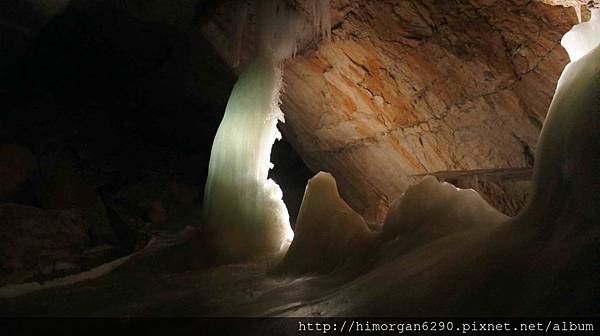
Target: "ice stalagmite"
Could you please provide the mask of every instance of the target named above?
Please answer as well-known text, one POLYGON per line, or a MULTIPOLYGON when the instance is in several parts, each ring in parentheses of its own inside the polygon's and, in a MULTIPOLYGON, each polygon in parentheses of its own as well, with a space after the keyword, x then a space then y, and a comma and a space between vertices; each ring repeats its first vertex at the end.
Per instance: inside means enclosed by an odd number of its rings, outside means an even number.
POLYGON ((224 116, 213 143, 204 198, 204 219, 209 242, 225 260, 239 260, 261 254, 279 251, 283 244, 293 236, 286 207, 282 200, 282 191, 274 181, 268 178, 268 173, 272 166, 270 158, 272 144, 281 136, 276 127, 279 121, 285 121, 279 106, 279 96, 282 86, 282 62, 296 53, 296 39, 303 27, 303 18, 283 0, 257 1, 257 53, 253 61, 240 76, 230 96, 224 116))
POLYGON ((335 179, 330 173, 320 172, 308 181, 296 224, 296 234, 287 254, 278 267, 277 273, 288 274, 346 272, 350 269, 364 262, 368 250, 374 241, 375 235, 368 227, 364 219, 357 213, 340 197, 335 179))

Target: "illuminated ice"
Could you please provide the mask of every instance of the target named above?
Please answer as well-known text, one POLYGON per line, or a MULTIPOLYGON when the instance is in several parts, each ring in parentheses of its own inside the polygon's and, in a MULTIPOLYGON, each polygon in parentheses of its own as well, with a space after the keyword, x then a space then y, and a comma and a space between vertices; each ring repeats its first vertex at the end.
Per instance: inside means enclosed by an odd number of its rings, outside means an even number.
POLYGON ((600 42, 600 9, 591 10, 591 17, 590 21, 581 23, 573 27, 571 31, 567 32, 563 37, 561 42, 562 46, 566 49, 569 55, 571 62, 575 62, 598 46, 600 42))
POLYGON ((434 176, 427 176, 418 184, 410 188, 398 199, 392 204, 384 223, 382 230, 382 237, 386 240, 396 239, 401 240, 405 248, 413 247, 433 241, 441 237, 481 226, 489 226, 506 221, 508 218, 492 207, 475 191, 471 189, 459 189, 448 183, 440 183, 434 176))
MULTIPOLYGON (((575 42, 564 43, 574 58, 562 74, 537 147, 532 202, 519 217, 509 219, 491 208, 473 190, 460 190, 429 177, 409 189, 393 205, 379 235, 370 231, 362 218, 341 200, 332 175, 321 173, 309 182, 296 226, 297 234, 280 268, 285 277, 266 277, 265 273, 275 260, 218 267, 194 276, 193 298, 203 298, 202 311, 217 316, 384 316, 388 317, 459 316, 598 316, 598 267, 600 183, 600 48, 587 32, 576 27, 571 34, 575 42), (578 56, 572 48, 589 51, 578 56), (349 266, 358 272, 345 272, 349 266)), ((211 227, 221 235, 218 241, 230 254, 252 252, 264 243, 277 250, 279 240, 271 238, 273 233, 283 236, 283 226, 268 226, 278 221, 259 221, 257 216, 276 218, 276 212, 268 214, 267 203, 279 204, 280 190, 267 179, 269 146, 253 147, 257 144, 269 144, 276 137, 271 124, 280 114, 273 103, 279 75, 271 59, 263 57, 257 59, 242 76, 232 95, 216 146, 223 146, 213 154, 211 182, 207 188, 214 198, 211 227), (262 122, 267 123, 258 137, 257 129, 248 129, 262 122), (249 110, 263 113, 250 116, 244 113, 249 110)), ((170 296, 181 297, 181 288, 170 296)))
MULTIPOLYGON (((381 232, 370 250, 362 250, 360 243, 355 246, 372 259, 367 271, 341 286, 324 291, 319 296, 310 292, 319 290, 319 286, 306 284, 301 290, 292 288, 286 290, 302 293, 303 297, 316 297, 313 301, 291 305, 278 302, 280 315, 295 316, 453 316, 458 314, 472 316, 550 314, 588 314, 597 312, 598 274, 598 256, 600 200, 600 12, 594 9, 591 21, 575 26, 562 41, 572 60, 563 71, 541 133, 536 153, 531 201, 522 213, 511 219, 494 210, 475 191, 458 189, 429 177, 409 189, 392 205, 381 232)), ((323 219, 313 218, 313 237, 323 228, 323 219)), ((316 258, 310 251, 310 242, 303 242, 305 256, 308 260, 316 258)), ((333 240, 339 235, 327 234, 333 240)), ((332 216, 327 211, 324 218, 332 216)))
POLYGON ((257 1, 257 22, 256 26, 257 54, 252 62, 240 76, 231 93, 224 116, 213 142, 204 199, 204 218, 209 242, 225 260, 245 259, 257 255, 279 251, 293 236, 286 207, 282 199, 282 191, 276 183, 268 178, 269 171, 273 166, 270 161, 271 147, 281 136, 277 128, 277 123, 285 118, 279 107, 282 84, 282 62, 296 53, 296 41, 304 23, 301 15, 281 0, 257 1))
POLYGON ((534 171, 532 200, 524 212, 520 216, 522 222, 552 222, 566 210, 573 214, 595 217, 600 199, 598 192, 600 181, 597 173, 599 166, 598 160, 600 144, 600 134, 598 129, 600 114, 598 109, 600 104, 600 9, 592 10, 592 20, 577 25, 563 37, 562 43, 571 58, 571 62, 565 68, 559 80, 555 94, 542 129, 537 150, 534 171))
POLYGON ((336 271, 343 271, 349 267, 355 266, 365 254, 375 235, 368 227, 364 219, 357 213, 340 197, 334 177, 330 173, 320 172, 308 181, 296 224, 295 238, 284 259, 280 265, 278 271, 288 274, 323 273, 330 273, 336 271))

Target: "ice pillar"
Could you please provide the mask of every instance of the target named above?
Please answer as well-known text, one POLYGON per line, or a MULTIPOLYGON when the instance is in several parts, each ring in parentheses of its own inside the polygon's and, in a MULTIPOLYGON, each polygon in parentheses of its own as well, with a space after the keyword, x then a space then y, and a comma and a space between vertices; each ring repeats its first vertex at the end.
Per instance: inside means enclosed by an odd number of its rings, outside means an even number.
POLYGON ((303 27, 303 17, 281 0, 257 0, 257 25, 256 30, 257 54, 252 62, 240 76, 232 91, 222 120, 213 143, 204 198, 204 222, 209 242, 220 255, 227 260, 239 260, 262 254, 279 251, 286 241, 293 237, 287 209, 282 199, 282 191, 274 181, 267 178, 272 165, 270 161, 271 147, 280 136, 276 126, 279 121, 284 122, 284 116, 279 107, 279 97, 282 86, 282 62, 296 53, 296 40, 303 27))
MULTIPOLYGON (((560 78, 541 133, 536 155, 533 183, 533 192, 530 202, 520 217, 523 222, 533 222, 543 225, 558 223, 558 218, 569 213, 574 214, 585 222, 591 222, 600 215, 597 204, 600 204, 600 163, 597 158, 600 154, 600 9, 593 9, 591 20, 577 25, 562 38, 562 44, 569 54, 571 61, 565 68, 560 78)), ((565 222, 560 230, 567 230, 565 222)))

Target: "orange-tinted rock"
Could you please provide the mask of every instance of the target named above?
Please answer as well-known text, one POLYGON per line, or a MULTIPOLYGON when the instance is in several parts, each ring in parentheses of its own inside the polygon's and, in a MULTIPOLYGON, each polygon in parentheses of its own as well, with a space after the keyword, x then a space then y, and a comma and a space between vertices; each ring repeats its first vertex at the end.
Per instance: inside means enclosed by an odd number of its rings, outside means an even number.
MULTIPOLYGON (((285 78, 286 90, 282 98, 286 121, 283 131, 285 137, 297 150, 311 169, 330 171, 338 181, 341 193, 351 206, 369 219, 381 220, 391 202, 399 196, 413 180, 409 176, 440 171, 517 168, 530 167, 539 132, 561 71, 569 59, 559 43, 562 36, 577 20, 572 8, 552 7, 539 2, 502 0, 494 1, 471 1, 395 0, 377 1, 331 0, 333 39, 331 43, 321 43, 318 48, 308 48, 286 63, 285 78)), ((221 12, 205 28, 205 33, 212 42, 221 44, 217 50, 225 48, 227 29, 220 29, 225 21, 221 12)), ((221 53, 231 64, 230 54, 221 53)))

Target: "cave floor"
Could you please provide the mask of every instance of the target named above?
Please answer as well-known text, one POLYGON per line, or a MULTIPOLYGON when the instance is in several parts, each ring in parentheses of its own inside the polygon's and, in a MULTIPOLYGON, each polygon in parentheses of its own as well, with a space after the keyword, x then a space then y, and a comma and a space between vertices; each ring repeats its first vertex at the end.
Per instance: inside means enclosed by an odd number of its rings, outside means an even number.
POLYGON ((40 290, 14 297, 0 299, 0 316, 9 317, 181 317, 346 316, 589 316, 600 310, 596 299, 600 289, 598 268, 600 233, 597 229, 564 240, 548 243, 508 223, 497 227, 466 231, 438 239, 422 246, 406 250, 401 240, 387 244, 378 261, 370 265, 366 271, 351 277, 337 275, 278 278, 269 274, 283 255, 267 257, 248 263, 207 267, 192 264, 198 257, 193 241, 178 240, 147 247, 110 273, 97 278, 66 286, 40 290))
MULTIPOLYGON (((308 301, 326 292, 335 285, 336 280, 313 277, 286 279, 264 276, 283 256, 269 256, 251 263, 225 265, 214 267, 199 267, 192 265, 189 261, 194 259, 191 254, 195 251, 189 243, 176 243, 146 252, 144 251, 106 275, 67 286, 39 290, 12 298, 0 298, 0 316, 9 317, 185 317, 212 316, 252 316, 258 314, 277 314, 278 310, 269 312, 271 304, 269 299, 261 301, 261 297, 277 297, 279 302, 285 302, 288 296, 293 303, 293 297, 299 295, 308 301)), ((292 309, 297 304, 279 306, 284 310, 292 309)))

